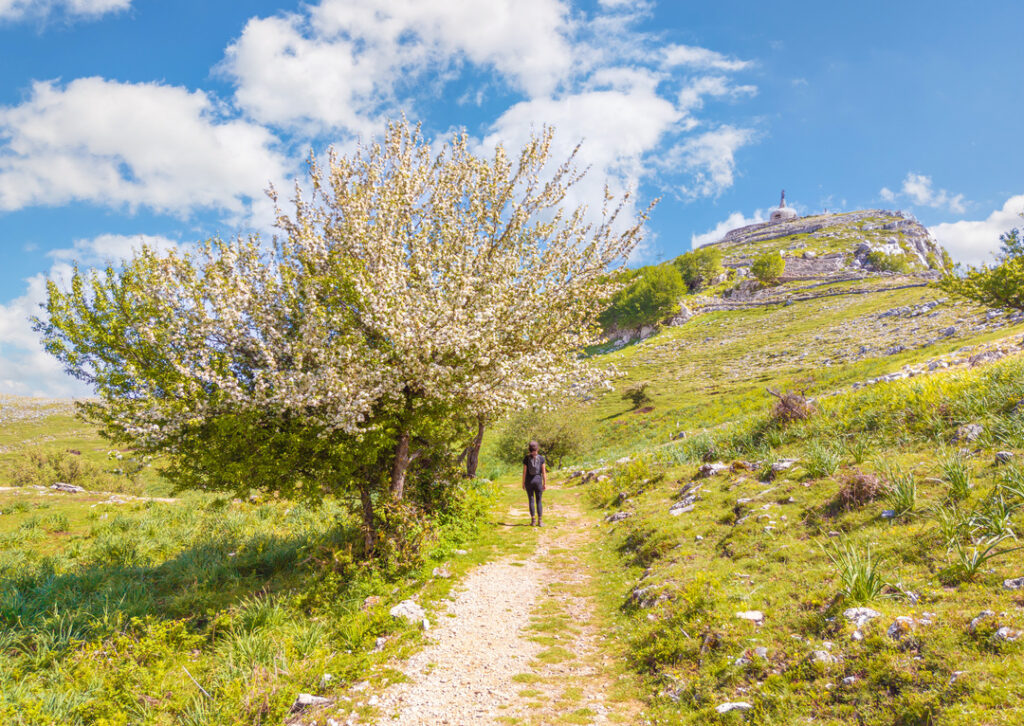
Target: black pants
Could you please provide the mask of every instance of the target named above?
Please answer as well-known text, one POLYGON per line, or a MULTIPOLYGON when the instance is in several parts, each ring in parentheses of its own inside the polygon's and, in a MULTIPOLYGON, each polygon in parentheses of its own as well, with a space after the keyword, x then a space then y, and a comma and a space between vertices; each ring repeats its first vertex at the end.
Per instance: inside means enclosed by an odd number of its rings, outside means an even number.
POLYGON ((527 485, 526 489, 528 496, 529 506, 531 517, 532 519, 536 515, 539 519, 542 515, 542 496, 543 490, 538 487, 527 485))

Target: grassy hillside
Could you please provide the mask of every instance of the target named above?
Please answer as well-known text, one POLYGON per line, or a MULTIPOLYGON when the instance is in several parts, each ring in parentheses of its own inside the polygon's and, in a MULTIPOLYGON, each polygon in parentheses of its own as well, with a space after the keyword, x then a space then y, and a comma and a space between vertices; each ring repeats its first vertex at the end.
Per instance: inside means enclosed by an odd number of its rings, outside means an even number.
POLYGON ((616 391, 599 394, 584 410, 597 444, 564 473, 567 483, 585 487, 593 504, 606 514, 606 546, 616 551, 632 585, 618 594, 632 624, 628 631, 633 669, 647 679, 654 723, 1013 724, 1024 721, 1019 681, 1024 665, 1024 555, 1016 539, 1024 527, 1024 330, 1018 317, 946 299, 921 277, 878 275, 814 286, 812 298, 794 281, 773 291, 773 300, 729 308, 705 297, 705 314, 618 350, 610 345, 599 357, 623 371, 616 391), (804 392, 811 400, 806 420, 786 421, 767 389, 804 392), (636 410, 618 391, 642 380, 654 402, 636 410))

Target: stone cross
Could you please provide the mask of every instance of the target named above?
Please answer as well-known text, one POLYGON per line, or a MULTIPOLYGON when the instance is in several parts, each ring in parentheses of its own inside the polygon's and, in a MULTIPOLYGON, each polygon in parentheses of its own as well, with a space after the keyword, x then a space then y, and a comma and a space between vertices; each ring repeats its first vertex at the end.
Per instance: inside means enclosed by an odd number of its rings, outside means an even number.
POLYGON ((779 207, 781 208, 785 208, 786 207, 785 194, 785 190, 783 189, 781 193, 781 199, 779 207))

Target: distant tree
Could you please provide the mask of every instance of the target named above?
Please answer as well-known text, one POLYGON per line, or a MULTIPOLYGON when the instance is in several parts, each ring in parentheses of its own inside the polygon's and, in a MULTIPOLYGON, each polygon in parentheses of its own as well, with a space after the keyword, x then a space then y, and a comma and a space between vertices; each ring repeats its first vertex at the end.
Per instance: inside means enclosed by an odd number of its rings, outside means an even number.
POLYGON ((771 285, 778 281, 785 269, 785 262, 781 255, 777 252, 767 252, 755 257, 751 265, 751 272, 755 278, 766 285, 771 285))
POLYGON ((499 145, 490 159, 474 155, 469 137, 458 134, 435 154, 417 129, 403 121, 389 125, 384 139, 344 158, 331 152, 326 168, 310 161, 311 194, 296 189, 292 214, 278 210, 277 225, 284 234, 271 246, 257 239, 211 240, 193 254, 161 254, 146 248, 120 270, 74 274, 69 291, 50 284, 46 315, 35 323, 48 351, 96 391, 81 412, 116 440, 129 442, 142 453, 161 455, 178 487, 229 490, 245 496, 251 488, 314 498, 327 494, 358 495, 369 549, 374 548, 378 506, 403 502, 409 474, 422 464, 425 489, 439 470, 423 463, 452 461, 481 423, 501 412, 524 407, 537 397, 607 382, 608 374, 592 366, 579 352, 600 340, 597 319, 603 303, 619 288, 610 270, 625 261, 640 237, 642 220, 623 224, 618 215, 625 202, 606 195, 602 217, 595 223, 584 207, 563 208, 569 190, 580 178, 570 159, 548 173, 552 130, 546 129, 511 156, 499 145))
POLYGON ((625 389, 622 395, 623 399, 631 402, 635 408, 639 408, 644 405, 654 403, 649 391, 650 384, 647 382, 638 382, 631 385, 625 389))
POLYGON ((905 254, 899 253, 893 254, 884 252, 880 250, 869 251, 866 259, 871 269, 878 272, 885 272, 906 273, 910 271, 911 265, 909 257, 905 254))
POLYGON ((1000 236, 1001 244, 996 266, 968 267, 966 271, 952 270, 948 271, 937 285, 949 293, 964 297, 989 307, 1024 310, 1024 240, 1020 231, 1016 228, 1000 236))
POLYGON ((671 264, 663 264, 655 266, 642 268, 632 273, 628 283, 612 297, 610 305, 601 316, 601 323, 606 328, 634 328, 646 325, 654 325, 678 310, 679 300, 686 290, 685 284, 677 268, 671 264))
POLYGON ((521 464, 528 442, 537 440, 541 452, 549 461, 553 469, 558 469, 566 458, 583 455, 590 450, 593 440, 592 428, 588 423, 583 411, 575 406, 554 411, 526 408, 510 416, 499 428, 494 446, 498 458, 505 463, 512 465, 521 464))
POLYGON ((724 268, 722 264, 722 254, 720 250, 712 247, 705 247, 685 253, 676 258, 673 263, 679 271, 690 293, 699 291, 710 284, 712 280, 716 278, 724 272, 724 268))

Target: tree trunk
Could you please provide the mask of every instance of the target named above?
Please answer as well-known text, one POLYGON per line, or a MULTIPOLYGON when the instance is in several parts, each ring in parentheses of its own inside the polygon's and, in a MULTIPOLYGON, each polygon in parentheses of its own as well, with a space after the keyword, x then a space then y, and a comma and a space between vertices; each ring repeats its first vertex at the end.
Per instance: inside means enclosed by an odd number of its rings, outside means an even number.
POLYGON ((372 554, 375 549, 377 542, 376 522, 370 490, 368 484, 362 483, 360 486, 360 492, 365 554, 368 555, 372 554))
POLYGON ((395 451, 390 484, 390 492, 393 499, 397 501, 403 499, 406 473, 411 462, 410 449, 410 434, 404 431, 400 436, 395 451))
POLYGON ((485 421, 481 416, 478 420, 478 432, 466 451, 466 464, 467 476, 470 478, 475 478, 478 466, 479 454, 485 429, 485 421))

